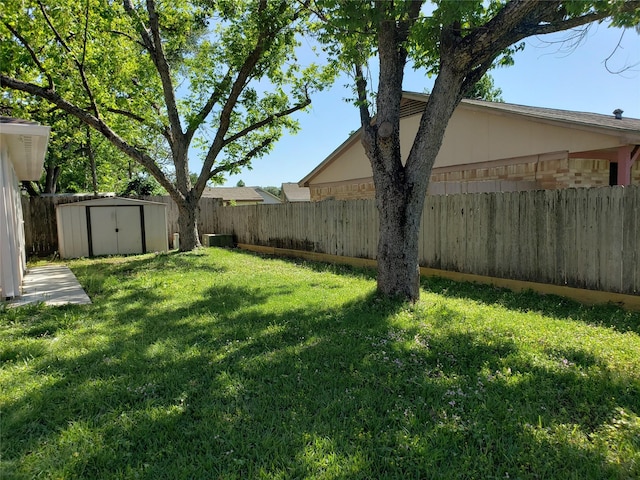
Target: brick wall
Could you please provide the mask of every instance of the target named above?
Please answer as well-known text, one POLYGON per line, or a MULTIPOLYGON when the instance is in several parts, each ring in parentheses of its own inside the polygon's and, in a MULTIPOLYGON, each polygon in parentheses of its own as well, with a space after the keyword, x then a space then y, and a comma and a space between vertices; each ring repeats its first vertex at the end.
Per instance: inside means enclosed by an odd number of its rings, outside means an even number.
POLYGON ((542 189, 552 189, 576 187, 588 187, 609 185, 609 162, 604 160, 596 160, 563 158, 556 159, 504 165, 439 173, 433 173, 431 182, 451 182, 455 181, 462 182, 487 181, 535 182, 536 187, 542 189))
MULTIPOLYGON (((488 192, 500 190, 509 191, 540 189, 554 189, 609 186, 609 162, 605 160, 566 158, 555 158, 553 159, 528 161, 521 163, 495 164, 495 166, 484 164, 479 168, 467 168, 463 170, 451 169, 436 169, 430 178, 430 194, 488 192)), ((311 186, 311 201, 330 200, 374 199, 374 187, 372 178, 311 186)), ((640 185, 640 161, 635 161, 632 170, 632 185, 640 185)))
POLYGON ((367 179, 359 179, 351 181, 338 182, 334 184, 326 184, 315 186, 310 186, 311 201, 330 200, 344 200, 367 199, 373 199, 375 194, 373 178, 367 179))

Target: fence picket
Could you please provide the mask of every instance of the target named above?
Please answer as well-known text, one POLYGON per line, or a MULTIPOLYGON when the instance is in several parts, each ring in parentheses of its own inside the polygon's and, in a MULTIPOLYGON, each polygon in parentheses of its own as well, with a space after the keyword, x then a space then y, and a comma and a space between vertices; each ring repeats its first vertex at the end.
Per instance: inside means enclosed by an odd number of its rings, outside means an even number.
MULTIPOLYGON (((421 220, 420 265, 491 276, 552 283, 621 293, 640 294, 640 186, 526 192, 463 194, 432 196, 427 197, 421 220)), ((379 216, 373 200, 329 201, 311 203, 223 207, 218 199, 202 198, 200 204, 199 231, 203 233, 231 233, 239 243, 290 248, 330 254, 376 259, 379 216)), ((58 204, 89 199, 94 197, 54 197, 23 198, 26 248, 28 256, 46 256, 58 250, 55 208, 58 204)), ((169 240, 178 230, 178 208, 169 197, 145 197, 145 199, 167 204, 168 230, 169 240)))

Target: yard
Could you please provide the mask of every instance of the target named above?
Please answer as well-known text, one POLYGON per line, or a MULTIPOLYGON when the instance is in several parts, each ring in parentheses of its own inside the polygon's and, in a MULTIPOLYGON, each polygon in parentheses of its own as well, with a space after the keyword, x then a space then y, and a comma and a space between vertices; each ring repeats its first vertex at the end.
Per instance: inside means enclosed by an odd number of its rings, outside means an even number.
POLYGON ((185 479, 190 478, 348 479, 463 478, 627 479, 640 477, 640 315, 612 307, 584 307, 562 299, 437 280, 425 281, 421 302, 413 306, 376 299, 374 275, 369 271, 266 258, 234 251, 208 249, 191 253, 118 257, 68 262, 95 304, 84 306, 50 307, 37 306, 0 310, 0 392, 1 478, 185 479))

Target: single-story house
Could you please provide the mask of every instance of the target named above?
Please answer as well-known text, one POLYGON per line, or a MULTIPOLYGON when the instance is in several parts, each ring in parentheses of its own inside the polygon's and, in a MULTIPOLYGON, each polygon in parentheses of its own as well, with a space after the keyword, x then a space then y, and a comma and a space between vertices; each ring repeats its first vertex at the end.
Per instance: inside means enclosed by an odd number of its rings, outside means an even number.
POLYGON ((309 187, 302 187, 295 183, 282 183, 281 188, 281 195, 282 199, 285 203, 296 202, 308 202, 311 200, 310 191, 309 187))
POLYGON ((205 187, 202 197, 211 198, 220 198, 225 206, 232 205, 248 205, 270 203, 280 203, 276 197, 261 189, 261 194, 256 187, 205 187))
MULTIPOLYGON (((619 108, 611 115, 605 115, 477 100, 464 99, 455 111, 447 127, 441 148, 432 171, 428 194, 464 193, 640 184, 640 119, 625 118, 619 108)), ((299 182, 299 186, 310 187, 311 200, 374 198, 374 189, 371 166, 360 142, 360 130, 358 130, 299 182)), ((401 147, 404 161, 407 156, 429 95, 405 92, 402 99, 400 127, 401 147)))
POLYGON ((8 117, 0 117, 0 298, 4 299, 19 296, 23 278, 26 271, 26 254, 23 217, 19 181, 39 180, 41 176, 50 133, 50 127, 27 121, 8 117))

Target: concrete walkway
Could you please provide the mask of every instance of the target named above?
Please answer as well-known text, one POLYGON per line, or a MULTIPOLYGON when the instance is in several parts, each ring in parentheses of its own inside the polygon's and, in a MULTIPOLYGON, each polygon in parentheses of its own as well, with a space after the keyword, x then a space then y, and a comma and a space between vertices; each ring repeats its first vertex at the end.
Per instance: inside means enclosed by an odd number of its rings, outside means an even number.
POLYGON ((26 305, 33 303, 43 302, 47 305, 82 304, 90 304, 91 301, 80 285, 76 277, 67 266, 56 265, 29 268, 23 280, 22 295, 9 301, 9 307, 26 305))

